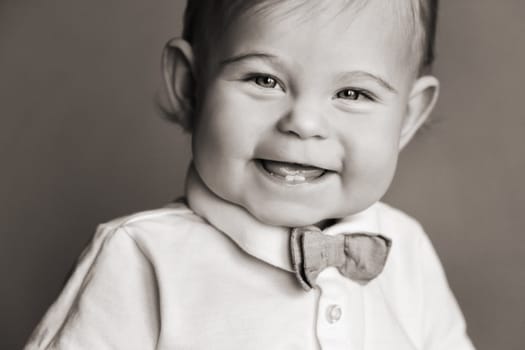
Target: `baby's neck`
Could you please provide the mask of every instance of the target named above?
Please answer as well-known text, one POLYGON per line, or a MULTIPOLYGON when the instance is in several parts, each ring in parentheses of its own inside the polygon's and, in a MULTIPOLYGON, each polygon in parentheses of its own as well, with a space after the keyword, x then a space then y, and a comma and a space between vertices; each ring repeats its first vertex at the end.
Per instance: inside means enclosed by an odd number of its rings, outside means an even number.
POLYGON ((314 224, 313 226, 315 226, 322 230, 326 228, 327 227, 334 225, 337 221, 337 219, 326 219, 314 224))

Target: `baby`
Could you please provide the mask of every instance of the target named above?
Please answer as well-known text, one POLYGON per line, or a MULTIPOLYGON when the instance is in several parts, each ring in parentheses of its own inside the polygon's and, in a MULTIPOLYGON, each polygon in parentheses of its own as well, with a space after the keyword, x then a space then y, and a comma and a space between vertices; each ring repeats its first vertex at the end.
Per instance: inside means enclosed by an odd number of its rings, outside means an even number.
POLYGON ((33 334, 25 349, 251 349, 473 350, 462 317, 431 244, 418 223, 401 212, 379 202, 392 181, 399 153, 429 116, 438 95, 438 80, 429 74, 432 62, 437 0, 190 0, 186 12, 183 39, 174 39, 164 48, 163 67, 171 111, 176 119, 192 136, 193 159, 187 178, 185 197, 163 208, 117 219, 100 226, 90 246, 86 249, 66 287, 33 334))

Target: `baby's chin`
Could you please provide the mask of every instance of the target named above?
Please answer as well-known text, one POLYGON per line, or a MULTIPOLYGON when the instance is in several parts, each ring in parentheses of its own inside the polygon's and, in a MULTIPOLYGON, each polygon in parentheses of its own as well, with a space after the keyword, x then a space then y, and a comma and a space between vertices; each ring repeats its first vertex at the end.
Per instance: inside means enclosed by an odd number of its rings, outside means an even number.
POLYGON ((251 208, 241 203, 236 203, 246 210, 259 221, 270 226, 291 227, 317 226, 323 228, 328 223, 350 216, 360 213, 376 201, 370 201, 354 203, 354 205, 350 205, 350 201, 345 201, 346 206, 342 204, 332 207, 318 203, 314 206, 305 205, 304 203, 294 205, 293 203, 283 203, 280 205, 276 203, 266 206, 261 203, 255 207, 251 208))
POLYGON ((326 213, 311 211, 289 209, 285 210, 277 210, 273 208, 262 211, 260 207, 254 210, 248 210, 256 219, 263 223, 271 226, 288 227, 299 227, 315 225, 319 225, 324 222, 332 220, 337 217, 326 213))

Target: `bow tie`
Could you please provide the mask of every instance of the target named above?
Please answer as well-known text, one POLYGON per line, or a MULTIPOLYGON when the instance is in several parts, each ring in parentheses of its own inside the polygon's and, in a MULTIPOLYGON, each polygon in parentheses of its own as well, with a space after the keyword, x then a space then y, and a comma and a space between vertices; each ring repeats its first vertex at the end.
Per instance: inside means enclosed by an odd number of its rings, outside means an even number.
POLYGON ((292 262, 295 273, 302 287, 307 291, 314 287, 317 276, 327 267, 336 267, 342 275, 365 285, 381 273, 386 262, 391 245, 391 240, 383 236, 363 233, 340 234, 335 236, 324 235, 320 229, 314 226, 305 227, 293 228, 291 232, 290 243, 292 262))

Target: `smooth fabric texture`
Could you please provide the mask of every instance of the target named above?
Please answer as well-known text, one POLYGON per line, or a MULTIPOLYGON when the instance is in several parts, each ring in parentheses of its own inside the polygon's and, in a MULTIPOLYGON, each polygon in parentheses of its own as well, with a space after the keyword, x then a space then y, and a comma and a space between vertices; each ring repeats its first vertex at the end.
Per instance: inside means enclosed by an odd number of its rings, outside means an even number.
POLYGON ((288 251, 288 231, 284 228, 265 226, 241 209, 217 198, 197 179, 190 177, 187 194, 190 207, 183 200, 164 208, 117 219, 100 226, 92 242, 80 258, 77 268, 59 298, 48 311, 26 346, 25 350, 44 349, 163 349, 281 349, 444 350, 473 350, 466 333, 463 318, 447 284, 442 268, 428 239, 416 222, 402 213, 384 204, 378 203, 359 214, 345 219, 324 231, 332 235, 344 232, 386 232, 393 243, 384 271, 375 279, 364 286, 342 277, 335 268, 326 268, 317 278, 318 287, 306 293, 295 280, 288 251))

